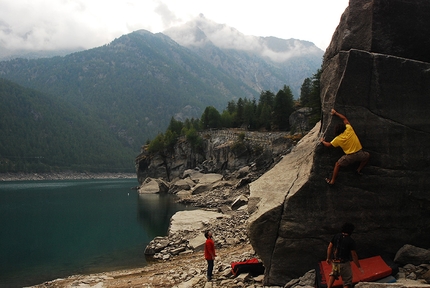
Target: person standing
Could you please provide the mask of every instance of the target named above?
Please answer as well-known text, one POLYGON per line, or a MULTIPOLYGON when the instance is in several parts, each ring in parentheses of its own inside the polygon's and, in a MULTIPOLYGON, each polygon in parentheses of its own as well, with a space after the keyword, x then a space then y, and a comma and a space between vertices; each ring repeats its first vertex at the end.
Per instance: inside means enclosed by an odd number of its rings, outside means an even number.
POLYGON ((367 163, 369 161, 370 155, 368 152, 362 150, 362 146, 354 130, 345 116, 333 109, 331 111, 331 115, 335 115, 341 119, 344 122, 339 124, 335 127, 335 133, 336 137, 330 142, 325 141, 324 138, 321 138, 321 143, 326 147, 341 147, 345 154, 336 162, 334 168, 333 173, 331 178, 325 178, 326 182, 330 185, 334 184, 341 166, 344 167, 356 162, 360 161, 360 164, 356 171, 360 175, 363 168, 367 163))
POLYGON ((353 276, 350 262, 352 258, 352 260, 359 269, 361 273, 364 273, 363 269, 362 269, 358 260, 358 256, 356 252, 356 245, 355 241, 350 237, 354 229, 354 225, 350 223, 345 223, 341 229, 341 233, 336 234, 332 239, 329 244, 327 250, 327 255, 326 262, 332 265, 332 271, 329 275, 329 281, 326 288, 331 288, 334 282, 340 276, 342 277, 343 287, 346 288, 351 288, 353 276))
POLYGON ((204 255, 208 265, 207 272, 207 280, 210 281, 212 280, 213 270, 214 264, 214 260, 216 256, 214 242, 212 238, 212 234, 210 231, 206 231, 205 234, 206 240, 204 248, 204 255))

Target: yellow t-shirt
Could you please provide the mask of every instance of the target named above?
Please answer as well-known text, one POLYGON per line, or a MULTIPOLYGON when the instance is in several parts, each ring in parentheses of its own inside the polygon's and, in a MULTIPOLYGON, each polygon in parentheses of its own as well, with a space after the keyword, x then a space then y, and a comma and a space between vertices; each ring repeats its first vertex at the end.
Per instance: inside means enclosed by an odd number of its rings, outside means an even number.
POLYGON ((344 132, 337 136, 330 142, 333 147, 338 147, 340 146, 343 150, 345 154, 351 154, 359 151, 363 148, 355 132, 350 124, 346 124, 346 128, 344 132))

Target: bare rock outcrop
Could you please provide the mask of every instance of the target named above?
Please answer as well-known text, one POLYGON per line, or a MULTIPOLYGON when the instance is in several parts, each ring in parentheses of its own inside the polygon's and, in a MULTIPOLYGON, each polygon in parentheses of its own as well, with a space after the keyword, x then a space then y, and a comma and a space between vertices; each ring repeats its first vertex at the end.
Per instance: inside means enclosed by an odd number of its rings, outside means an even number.
POLYGON ((296 140, 292 139, 289 132, 257 132, 231 129, 221 130, 205 131, 198 133, 202 140, 203 145, 202 149, 194 149, 191 144, 186 141, 185 137, 180 138, 174 146, 173 150, 165 153, 149 153, 144 146, 140 154, 136 159, 136 163, 137 175, 139 183, 143 183, 146 178, 160 178, 170 182, 177 178, 183 177, 184 172, 197 168, 204 174, 214 173, 226 176, 237 170, 247 166, 251 164, 259 170, 264 171, 273 165, 275 159, 284 154, 295 144, 296 140))
POLYGON ((248 226, 250 241, 266 267, 265 285, 283 285, 314 267, 316 261, 325 259, 326 247, 332 236, 345 221, 353 222, 357 228, 353 235, 358 245, 358 253, 361 258, 385 253, 393 256, 406 243, 421 247, 428 247, 430 240, 428 229, 430 225, 430 154, 427 146, 430 141, 430 120, 428 113, 430 106, 430 59, 429 52, 430 2, 422 0, 413 1, 403 0, 350 0, 350 4, 343 15, 330 45, 325 54, 321 79, 322 122, 316 127, 287 155, 271 170, 250 185, 249 211, 251 215, 248 226), (347 116, 359 137, 365 150, 371 153, 370 163, 363 170, 364 176, 356 176, 354 165, 342 169, 334 187, 326 185, 324 178, 331 174, 334 164, 343 153, 340 149, 328 148, 319 145, 320 136, 330 141, 334 136, 333 129, 340 119, 330 116, 331 107, 347 116))

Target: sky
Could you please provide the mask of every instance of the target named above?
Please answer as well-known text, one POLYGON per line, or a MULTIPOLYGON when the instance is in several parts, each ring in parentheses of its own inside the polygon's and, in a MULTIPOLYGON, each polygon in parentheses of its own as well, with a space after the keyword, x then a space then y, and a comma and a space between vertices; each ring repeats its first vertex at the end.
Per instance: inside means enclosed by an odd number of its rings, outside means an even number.
POLYGON ((0 0, 0 48, 5 48, 9 50, 50 50, 83 48, 88 49, 104 45, 123 35, 143 28, 153 33, 162 32, 168 28, 183 24, 203 14, 206 19, 235 28, 246 35, 261 36, 273 36, 285 39, 293 38, 303 40, 310 41, 323 50, 327 47, 345 9, 348 5, 349 0, 266 0, 262 1, 242 0, 12 0, 0 0))

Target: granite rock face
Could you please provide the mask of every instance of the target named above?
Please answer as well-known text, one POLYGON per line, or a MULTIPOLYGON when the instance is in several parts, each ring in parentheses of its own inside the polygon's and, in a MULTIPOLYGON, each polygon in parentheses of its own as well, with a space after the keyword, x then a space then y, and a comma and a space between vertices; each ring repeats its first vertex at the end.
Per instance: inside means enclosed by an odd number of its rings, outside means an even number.
POLYGON ((315 267, 317 262, 325 259, 327 244, 345 221, 353 222, 356 227, 353 237, 357 243, 357 251, 360 258, 381 254, 394 256, 397 251, 406 244, 427 248, 430 242, 430 191, 430 116, 430 59, 428 38, 430 26, 430 1, 376 0, 372 1, 350 0, 350 4, 343 15, 330 45, 325 54, 321 79, 322 121, 287 155, 271 170, 250 185, 249 211, 251 215, 248 226, 250 241, 266 267, 265 285, 281 285, 315 267), (352 124, 364 147, 371 155, 369 164, 364 168, 362 177, 355 174, 356 165, 341 169, 335 185, 329 187, 323 179, 331 175, 334 164, 343 153, 340 148, 326 148, 318 143, 322 136, 328 141, 332 141, 334 126, 341 121, 329 114, 332 108, 345 115, 352 124))
POLYGON ((349 6, 342 15, 340 23, 335 31, 331 42, 324 55, 324 62, 335 56, 341 51, 347 51, 351 49, 355 49, 394 56, 426 62, 430 62, 430 54, 428 53, 430 46, 430 29, 428 17, 430 12, 430 2, 426 0, 349 0, 349 6))

